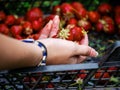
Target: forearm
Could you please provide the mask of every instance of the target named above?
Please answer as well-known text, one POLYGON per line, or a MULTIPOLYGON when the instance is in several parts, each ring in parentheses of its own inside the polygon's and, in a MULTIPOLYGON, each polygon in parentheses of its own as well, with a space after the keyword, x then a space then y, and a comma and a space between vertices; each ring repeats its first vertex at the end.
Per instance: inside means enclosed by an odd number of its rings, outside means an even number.
POLYGON ((40 61, 42 57, 42 53, 41 49, 37 46, 33 44, 27 43, 22 42, 11 38, 9 38, 0 34, 0 58, 1 58, 0 62, 1 62, 0 64, 0 68, 1 70, 6 69, 20 68, 23 67, 35 66, 38 65, 38 64, 40 61))

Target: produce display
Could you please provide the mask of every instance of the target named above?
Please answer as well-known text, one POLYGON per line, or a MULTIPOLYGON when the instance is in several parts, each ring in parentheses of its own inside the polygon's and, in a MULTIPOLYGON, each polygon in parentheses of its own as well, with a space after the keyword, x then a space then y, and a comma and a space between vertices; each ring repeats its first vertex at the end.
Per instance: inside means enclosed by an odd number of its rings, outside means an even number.
MULTIPOLYGON (((43 38, 59 38, 69 40, 79 44, 81 40, 87 33, 89 41, 89 45, 94 48, 99 52, 99 57, 102 56, 106 48, 111 44, 118 40, 120 40, 120 5, 112 5, 106 2, 100 3, 97 7, 93 9, 87 8, 84 6, 86 5, 81 2, 75 1, 69 2, 65 2, 54 4, 57 2, 54 2, 52 7, 50 9, 49 13, 46 14, 43 8, 40 8, 39 5, 41 5, 39 1, 34 2, 37 3, 33 7, 27 2, 22 3, 23 7, 28 7, 24 13, 24 15, 21 10, 22 15, 18 15, 11 10, 12 13, 4 11, 5 10, 0 10, 0 33, 2 33, 10 37, 20 40, 24 39, 31 38, 35 40, 43 38), (50 26, 51 22, 54 25, 50 26)), ((104 85, 110 77, 114 82, 114 80, 119 80, 114 77, 112 77, 112 72, 114 72, 120 68, 116 67, 110 67, 106 69, 103 68, 98 70, 97 70, 92 79, 97 80, 99 80, 99 78, 102 78, 99 83, 99 85, 104 85)), ((70 73, 74 73, 68 76, 64 77, 58 77, 66 80, 66 78, 73 79, 73 75, 77 75, 75 77, 75 83, 71 85, 73 86, 77 84, 82 84, 84 79, 88 76, 89 72, 89 70, 80 70, 79 73, 77 71, 73 71, 70 73)), ((40 78, 36 76, 41 76, 43 77, 41 79, 41 81, 47 81, 51 80, 51 76, 49 75, 42 76, 43 73, 37 73, 33 75, 35 76, 29 77, 27 76, 23 78, 23 82, 27 82, 32 81, 30 82, 35 82, 40 78)), ((54 83, 50 83, 45 87, 50 88, 55 88, 54 83)), ((47 0, 45 3, 41 3, 44 5, 44 4, 48 5, 48 4, 47 0)), ((29 83, 28 86, 32 87, 32 83, 29 83)), ((37 86, 41 88, 45 86, 37 86)), ((66 85, 61 85, 61 87, 66 85)), ((46 10, 49 8, 45 8, 46 10)), ((111 86, 111 81, 110 84, 111 86)))
MULTIPOLYGON (((19 15, 14 12, 11 11, 13 10, 8 10, 12 12, 10 13, 9 11, 9 13, 4 10, 0 10, 0 32, 11 37, 15 38, 19 40, 28 38, 32 38, 36 40, 40 38, 38 37, 45 36, 44 38, 50 38, 48 37, 56 38, 60 38, 69 40, 74 41, 80 44, 79 41, 83 38, 85 34, 88 34, 89 38, 89 45, 95 48, 100 54, 99 53, 100 57, 104 51, 106 47, 107 46, 120 38, 120 7, 119 5, 115 5, 113 6, 107 2, 100 3, 95 9, 91 10, 90 9, 85 7, 85 5, 81 2, 75 1, 69 2, 65 2, 61 3, 55 2, 58 3, 52 6, 50 11, 46 14, 44 10, 45 9, 38 7, 41 5, 39 1, 36 1, 34 6, 29 6, 33 4, 29 2, 22 2, 20 7, 24 6, 23 7, 23 8, 27 7, 22 15, 19 15), (60 19, 61 20, 53 24, 53 27, 48 27, 49 23, 53 23, 50 20, 51 20, 55 19, 55 15, 58 15, 60 19), (54 30, 50 31, 51 30, 47 28, 54 28, 54 30), (49 35, 50 33, 54 33, 54 36, 49 35), (57 28, 55 27, 54 26, 54 25, 58 26, 57 28)), ((11 6, 7 3, 8 5, 5 4, 5 6, 9 8, 11 6)), ((48 5, 46 1, 45 3, 42 4, 48 5)), ((55 22, 57 20, 56 18, 55 22)), ((19 8, 16 10, 17 11, 19 8)))

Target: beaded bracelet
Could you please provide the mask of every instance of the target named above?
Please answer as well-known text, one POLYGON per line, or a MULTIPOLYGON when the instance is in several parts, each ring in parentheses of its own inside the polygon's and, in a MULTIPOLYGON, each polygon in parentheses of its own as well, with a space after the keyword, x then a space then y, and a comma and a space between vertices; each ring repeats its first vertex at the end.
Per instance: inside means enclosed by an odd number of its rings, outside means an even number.
POLYGON ((39 41, 36 41, 32 39, 25 39, 21 41, 28 43, 33 43, 38 46, 42 49, 42 53, 43 55, 42 59, 38 65, 38 66, 42 65, 46 65, 47 52, 47 49, 45 45, 39 41))

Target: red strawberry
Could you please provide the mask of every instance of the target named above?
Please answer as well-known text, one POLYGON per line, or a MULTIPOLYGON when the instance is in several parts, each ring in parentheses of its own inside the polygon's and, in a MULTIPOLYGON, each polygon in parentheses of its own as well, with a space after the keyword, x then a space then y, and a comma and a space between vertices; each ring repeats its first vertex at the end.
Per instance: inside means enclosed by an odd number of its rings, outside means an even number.
POLYGON ((111 23, 109 24, 114 24, 114 23, 113 19, 109 16, 103 16, 102 19, 107 23, 105 24, 111 23))
POLYGON ((7 17, 6 15, 5 24, 7 25, 11 25, 15 24, 15 21, 16 19, 14 15, 8 15, 7 17))
POLYGON ((75 1, 71 3, 72 7, 77 10, 82 9, 80 8, 84 8, 83 4, 79 2, 75 1))
POLYGON ((80 19, 85 19, 86 20, 88 18, 87 11, 85 8, 82 8, 76 11, 74 11, 77 18, 80 19))
POLYGON ((22 25, 23 29, 23 32, 25 35, 29 35, 33 33, 32 25, 31 22, 27 21, 25 21, 22 25))
POLYGON ((47 88, 54 88, 54 85, 51 83, 50 82, 47 86, 47 88))
POLYGON ((12 27, 11 25, 10 32, 12 33, 13 37, 18 38, 18 36, 21 36, 23 28, 21 27, 23 26, 17 25, 13 25, 12 27))
POLYGON ((22 16, 20 17, 18 17, 15 22, 16 25, 19 25, 24 23, 24 17, 22 16))
POLYGON ((73 33, 73 41, 79 41, 84 37, 84 33, 85 31, 82 27, 75 26, 69 30, 73 33))
POLYGON ((9 33, 9 28, 4 24, 0 24, 0 33, 2 33, 6 35, 10 34, 9 33))
POLYGON ((98 11, 102 14, 106 14, 111 12, 112 10, 112 6, 110 4, 106 3, 103 3, 98 6, 98 11))
POLYGON ((34 7, 32 8, 26 12, 26 16, 25 14, 26 20, 31 21, 31 22, 40 18, 41 17, 43 17, 43 13, 41 9, 37 7, 34 7))
POLYGON ((6 15, 4 11, 0 11, 0 21, 4 21, 6 17, 6 15))
POLYGON ((85 20, 82 19, 78 21, 78 26, 80 26, 84 28, 86 32, 87 31, 91 29, 91 27, 92 27, 90 22, 86 20, 85 20))
POLYGON ((88 16, 89 20, 93 23, 96 23, 100 18, 100 14, 96 11, 90 11, 88 12, 88 16))
POLYGON ((115 32, 114 25, 110 23, 107 23, 109 24, 104 25, 103 29, 105 33, 110 34, 114 34, 115 32))
POLYGON ((100 20, 95 24, 95 29, 98 33, 99 32, 103 31, 103 26, 104 28, 103 21, 105 24, 105 21, 101 20, 100 20))
POLYGON ((38 20, 34 20, 32 23, 32 27, 35 32, 41 31, 39 30, 41 29, 43 25, 41 24, 43 24, 42 21, 43 23, 42 19, 40 20, 41 19, 38 20))
POLYGON ((77 25, 77 21, 76 18, 70 18, 67 23, 67 24, 76 25, 77 25))
POLYGON ((62 3, 61 6, 61 12, 64 17, 64 19, 68 19, 69 21, 69 18, 74 17, 74 10, 72 6, 68 3, 62 3))
POLYGON ((85 70, 81 70, 80 72, 81 73, 77 75, 77 78, 85 79, 87 75, 85 70))
POLYGON ((52 8, 52 13, 56 15, 59 15, 60 17, 61 13, 61 9, 60 5, 57 5, 52 8))
POLYGON ((95 73, 94 77, 95 79, 104 78, 110 78, 110 76, 108 72, 103 72, 99 71, 95 73))

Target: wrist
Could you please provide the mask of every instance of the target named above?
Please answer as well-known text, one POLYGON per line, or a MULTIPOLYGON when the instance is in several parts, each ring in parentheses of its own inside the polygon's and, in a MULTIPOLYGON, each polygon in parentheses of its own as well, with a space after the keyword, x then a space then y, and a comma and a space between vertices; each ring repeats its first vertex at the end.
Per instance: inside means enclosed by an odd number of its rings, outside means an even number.
POLYGON ((37 51, 39 51, 40 51, 40 55, 37 56, 39 57, 35 60, 37 63, 37 66, 44 65, 46 65, 47 52, 47 48, 46 47, 42 42, 33 40, 34 39, 24 39, 23 42, 30 43, 32 43, 35 47, 36 45, 37 50, 35 49, 37 54, 37 51), (37 62, 38 60, 40 62, 37 62), (39 49, 38 50, 38 48, 39 48, 39 49))

